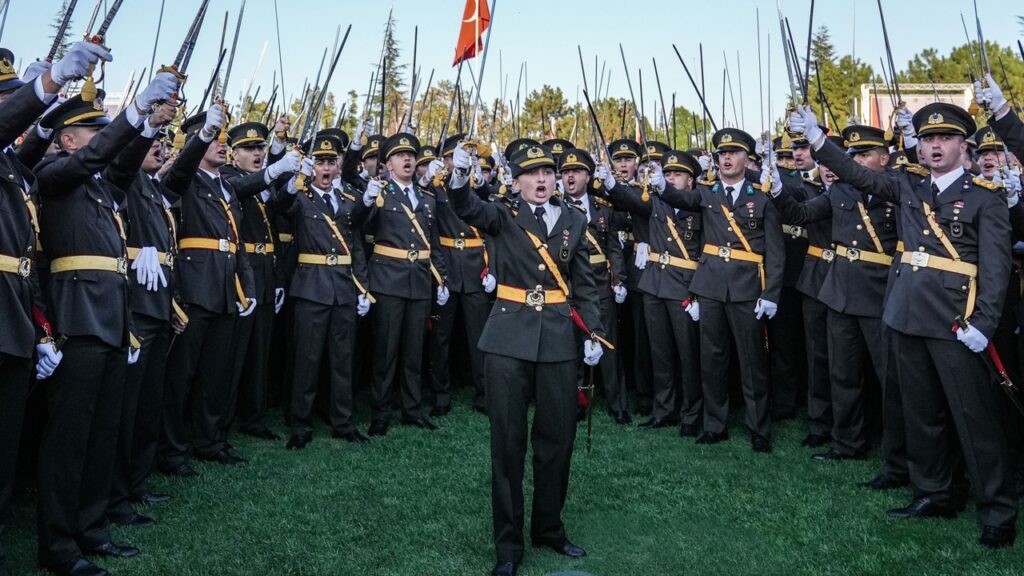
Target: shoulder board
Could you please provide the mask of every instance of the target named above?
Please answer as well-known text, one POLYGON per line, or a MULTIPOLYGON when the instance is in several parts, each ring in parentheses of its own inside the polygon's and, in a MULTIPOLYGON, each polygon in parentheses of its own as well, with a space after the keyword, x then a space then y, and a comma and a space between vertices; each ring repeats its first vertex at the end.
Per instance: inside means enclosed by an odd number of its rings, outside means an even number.
POLYGON ((606 207, 611 208, 613 207, 612 203, 605 199, 597 196, 591 195, 591 200, 597 204, 606 207))
POLYGON ((698 179, 697 182, 700 186, 701 185, 709 187, 713 186, 717 182, 713 179, 705 180, 698 179))
POLYGON ((569 206, 570 206, 582 214, 584 213, 584 207, 581 205, 573 204, 569 204, 569 206))
POLYGON ((356 197, 353 195, 346 192, 342 190, 339 190, 339 193, 342 197, 351 202, 356 202, 356 197))
POLYGON ((979 177, 974 177, 972 182, 976 185, 993 191, 1002 188, 1001 184, 995 182, 989 181, 979 177))
POLYGON ((823 183, 818 180, 814 178, 810 178, 812 179, 802 179, 802 182, 805 184, 816 187, 822 187, 823 183))
POLYGON ((431 197, 435 197, 435 195, 433 191, 428 189, 429 188, 418 187, 421 193, 431 197))
POLYGON ((914 164, 913 163, 905 165, 905 170, 910 173, 920 176, 926 176, 930 175, 930 170, 923 166, 919 164, 914 164))

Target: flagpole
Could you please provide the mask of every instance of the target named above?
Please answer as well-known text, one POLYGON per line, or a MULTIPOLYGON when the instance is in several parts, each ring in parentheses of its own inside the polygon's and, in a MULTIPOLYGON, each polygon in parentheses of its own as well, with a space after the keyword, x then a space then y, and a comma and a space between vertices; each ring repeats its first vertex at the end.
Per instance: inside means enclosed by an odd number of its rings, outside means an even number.
MULTIPOLYGON (((477 85, 476 96, 474 101, 473 112, 471 118, 470 131, 472 136, 476 129, 477 118, 481 101, 481 90, 483 77, 490 45, 490 36, 493 29, 493 20, 494 12, 497 0, 492 0, 491 2, 489 22, 481 65, 476 84, 477 85)), ((476 38, 479 39, 479 5, 481 0, 477 0, 477 33, 476 38)))

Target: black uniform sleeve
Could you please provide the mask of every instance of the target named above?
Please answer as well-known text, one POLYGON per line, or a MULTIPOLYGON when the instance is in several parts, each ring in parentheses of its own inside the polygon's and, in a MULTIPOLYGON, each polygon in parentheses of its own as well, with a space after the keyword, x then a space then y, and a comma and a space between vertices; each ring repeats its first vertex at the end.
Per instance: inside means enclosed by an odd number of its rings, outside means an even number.
POLYGON ((847 154, 830 141, 826 139, 822 147, 814 153, 815 158, 837 175, 840 179, 849 183, 856 189, 881 197, 890 202, 899 204, 901 192, 901 179, 892 177, 883 172, 875 171, 860 165, 847 154))
POLYGON ((88 145, 69 155, 61 157, 42 166, 36 175, 38 188, 43 197, 70 194, 95 174, 105 169, 132 139, 141 134, 140 130, 130 124, 123 111, 114 121, 96 134, 88 145))
POLYGON ((48 138, 44 138, 40 136, 37 129, 32 128, 29 133, 17 149, 17 157, 20 162, 31 170, 41 161, 53 140, 52 135, 48 138))
POLYGON ((1007 206, 1003 194, 994 192, 985 204, 979 209, 978 238, 978 290, 975 309, 970 318, 971 323, 987 337, 992 340, 1000 320, 1011 269, 1011 229, 1007 206))
POLYGON ((786 254, 782 229, 782 218, 772 203, 765 204, 764 217, 765 239, 765 289, 762 295, 763 298, 777 304, 780 302, 786 254))
POLYGON ((462 187, 449 189, 449 200, 457 216, 466 223, 479 229, 488 235, 497 236, 501 231, 504 220, 504 210, 499 204, 484 202, 475 194, 471 192, 467 181, 462 187))
POLYGON ((642 193, 635 188, 625 184, 619 183, 613 188, 607 191, 610 199, 615 205, 616 209, 627 211, 637 216, 645 218, 649 218, 652 211, 652 207, 650 198, 645 202, 642 198, 642 193))
POLYGON ((182 196, 191 191, 191 183, 196 174, 200 163, 210 143, 203 140, 196 134, 186 144, 175 160, 170 170, 162 180, 162 184, 177 195, 182 196))
POLYGON ((769 196, 775 207, 780 213, 783 222, 795 225, 802 225, 823 220, 830 219, 832 214, 830 195, 828 191, 809 200, 799 201, 795 199, 792 191, 784 187, 779 196, 769 196))
POLYGON ((124 148, 104 171, 104 176, 109 182, 122 189, 126 190, 135 181, 143 162, 151 147, 153 141, 153 137, 146 137, 140 134, 129 145, 124 148))
POLYGON ((1007 147, 1013 154, 1019 158, 1024 158, 1024 124, 1012 109, 1006 115, 997 120, 993 120, 990 124, 995 132, 1005 143, 1007 147))
POLYGON ((0 148, 4 148, 14 142, 36 119, 48 107, 35 94, 34 82, 28 82, 0 103, 0 148))
POLYGON ((665 190, 660 193, 661 199, 674 208, 685 210, 701 210, 701 196, 699 190, 696 188, 681 190, 674 188, 671 184, 667 184, 665 190))
POLYGON ((586 224, 585 217, 574 219, 575 225, 580 227, 579 232, 581 240, 571 261, 569 270, 571 293, 573 304, 588 329, 592 333, 602 337, 606 336, 606 331, 601 321, 598 291, 597 291, 593 269, 590 263, 590 253, 591 249, 585 237, 586 224))

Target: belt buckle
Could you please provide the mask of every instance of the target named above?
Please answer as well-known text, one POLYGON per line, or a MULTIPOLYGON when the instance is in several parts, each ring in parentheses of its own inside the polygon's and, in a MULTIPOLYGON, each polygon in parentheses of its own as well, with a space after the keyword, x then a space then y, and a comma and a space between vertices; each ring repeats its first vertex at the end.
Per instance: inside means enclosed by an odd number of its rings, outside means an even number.
POLYGON ((854 262, 860 260, 861 256, 860 250, 855 248, 847 248, 847 258, 850 262, 854 262))
POLYGON ((172 270, 174 269, 175 257, 174 253, 170 252, 167 252, 165 258, 165 265, 172 270))
POLYGON ((128 266, 128 262, 126 258, 117 258, 116 263, 117 273, 123 275, 127 275, 128 266))
POLYGON ((326 256, 325 262, 327 266, 336 266, 338 263, 338 254, 331 254, 326 256))
POLYGON ((721 258, 726 259, 731 258, 732 249, 728 247, 719 247, 717 255, 721 258))
POLYGON ((803 234, 803 228, 799 226, 790 226, 790 233, 793 238, 800 238, 803 234))
POLYGON ((31 271, 31 259, 23 257, 19 259, 17 273, 20 277, 25 278, 29 278, 31 271))
POLYGON ((459 239, 455 239, 454 246, 457 249, 462 250, 466 247, 466 243, 464 238, 457 238, 459 239))
POLYGON ((530 306, 534 307, 537 311, 541 310, 546 301, 546 295, 542 286, 538 286, 533 290, 527 291, 526 296, 525 303, 530 306))
POLYGON ((255 249, 255 253, 258 255, 265 255, 266 253, 266 244, 264 243, 255 243, 254 247, 255 249))
POLYGON ((419 250, 415 249, 410 249, 407 253, 407 258, 410 262, 414 262, 419 259, 419 250))
POLYGON ((829 249, 823 249, 822 252, 822 258, 825 262, 830 263, 834 260, 836 254, 833 250, 829 249))
POLYGON ((928 267, 930 256, 928 253, 922 252, 912 252, 911 261, 911 265, 915 267, 928 267))
POLYGON ((226 239, 218 239, 218 251, 223 252, 230 252, 230 241, 226 239))
POLYGON ((658 263, 661 265, 667 265, 670 263, 671 259, 670 255, 666 251, 658 255, 658 263))

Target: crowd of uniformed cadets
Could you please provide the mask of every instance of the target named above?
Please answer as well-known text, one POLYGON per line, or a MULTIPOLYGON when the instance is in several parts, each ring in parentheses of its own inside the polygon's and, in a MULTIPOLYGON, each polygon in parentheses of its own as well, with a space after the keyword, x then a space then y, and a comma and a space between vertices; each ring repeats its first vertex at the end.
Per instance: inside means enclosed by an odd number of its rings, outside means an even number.
POLYGON ((516 139, 502 149, 458 133, 431 147, 409 129, 386 135, 328 129, 295 143, 289 118, 231 125, 222 103, 177 122, 177 76, 162 72, 113 118, 98 97, 57 95, 109 55, 101 46, 83 41, 52 65, 37 61, 19 79, 11 51, 0 50, 0 442, 0 510, 9 507, 18 463, 38 493, 38 563, 57 574, 106 574, 87 558, 136 556, 140 550, 111 540, 111 525, 151 526, 150 507, 172 499, 147 488, 149 476, 197 477, 194 460, 233 466, 247 462, 231 444, 231 431, 285 443, 270 405, 283 408, 288 450, 307 447, 321 417, 338 440, 366 444, 398 422, 430 432, 453 407, 453 382, 469 387, 472 408, 490 418, 496 574, 514 574, 524 554, 523 482, 528 405, 534 404, 534 496, 530 541, 576 558, 586 552, 571 542, 561 521, 576 425, 592 381, 600 382, 600 405, 618 425, 673 429, 707 446, 744 431, 754 452, 771 453, 775 421, 807 417, 806 445, 818 462, 863 459, 874 446, 884 457, 881 471, 861 486, 875 491, 910 487, 908 505, 887 512, 896 518, 955 517, 974 499, 983 546, 1003 547, 1015 542, 1022 416, 995 378, 1001 364, 1018 381, 1020 265, 1011 248, 1024 233, 1020 172, 1024 127, 992 78, 977 90, 987 127, 959 107, 939 102, 895 115, 895 135, 859 123, 827 136, 810 110, 799 106, 774 142, 730 127, 715 132, 710 150, 674 150, 661 143, 619 139, 593 154, 565 140, 516 139), (357 422, 354 395, 365 389, 370 421, 357 422))

